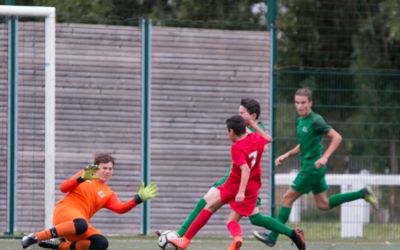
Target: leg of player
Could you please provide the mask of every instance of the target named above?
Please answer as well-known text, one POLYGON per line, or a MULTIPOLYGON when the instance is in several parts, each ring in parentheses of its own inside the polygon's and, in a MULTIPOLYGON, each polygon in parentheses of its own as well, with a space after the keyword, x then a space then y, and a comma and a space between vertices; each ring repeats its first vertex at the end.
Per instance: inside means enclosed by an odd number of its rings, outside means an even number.
POLYGON ((369 203, 370 203, 375 210, 378 206, 378 202, 376 197, 372 190, 369 186, 366 187, 358 191, 339 194, 335 194, 331 196, 328 198, 326 192, 322 192, 317 194, 314 194, 314 198, 319 209, 324 210, 328 210, 341 205, 341 204, 349 202, 360 199, 364 199, 369 203))
POLYGON ((83 234, 88 228, 88 224, 86 220, 81 218, 77 218, 72 221, 67 221, 59 224, 52 228, 48 229, 25 236, 21 239, 21 244, 24 249, 40 241, 48 240, 54 238, 75 235, 83 234))
POLYGON ((71 242, 63 240, 59 241, 58 241, 54 239, 49 239, 51 240, 47 240, 39 242, 38 245, 43 248, 52 249, 58 249, 62 250, 66 249, 90 249, 91 243, 91 241, 89 240, 82 240, 71 242))
POLYGON ((200 213, 190 226, 184 236, 176 239, 171 239, 171 243, 181 249, 184 250, 190 245, 192 239, 197 233, 208 221, 211 217, 213 213, 219 209, 223 204, 221 201, 220 197, 220 193, 218 189, 216 189, 216 192, 214 192, 208 196, 207 195, 207 200, 211 201, 206 205, 206 206, 200 213))
MULTIPOLYGON (((201 210, 205 207, 208 202, 210 202, 206 199, 215 192, 218 186, 222 185, 226 180, 229 176, 231 171, 230 166, 227 170, 227 171, 223 177, 215 183, 213 185, 203 197, 199 200, 194 208, 189 214, 186 218, 177 232, 179 236, 183 236, 184 235, 191 224, 197 217, 201 210)), ((159 234, 159 231, 155 233, 159 234)))
MULTIPOLYGON (((277 220, 283 224, 284 224, 288 221, 291 211, 292 206, 295 200, 296 200, 304 193, 301 193, 297 191, 290 187, 287 191, 283 196, 281 204, 283 204, 282 205, 278 213, 278 217, 277 220)), ((254 233, 253 233, 256 238, 266 244, 266 245, 271 247, 275 245, 279 234, 279 232, 273 230, 269 234, 255 231, 254 233)))
POLYGON ((218 188, 212 187, 208 190, 208 191, 206 195, 199 200, 194 208, 189 214, 186 218, 177 232, 179 236, 183 236, 186 232, 189 227, 196 218, 203 208, 206 206, 207 202, 207 197, 211 196, 216 190, 218 188))
POLYGON ((108 241, 104 236, 99 234, 94 234, 96 235, 92 235, 86 239, 72 242, 66 241, 62 239, 53 239, 39 242, 39 246, 43 248, 52 249, 87 249, 106 250, 108 247, 108 241))
POLYGON ((233 211, 229 215, 227 223, 227 227, 231 234, 233 239, 231 244, 228 246, 228 250, 239 250, 243 243, 242 232, 241 227, 239 223, 240 218, 241 220, 241 215, 233 211))
POLYGON ((216 191, 217 187, 223 184, 229 176, 231 171, 231 170, 230 166, 227 170, 227 171, 223 177, 215 183, 213 185, 208 191, 198 202, 195 207, 189 214, 177 232, 179 236, 183 236, 184 235, 191 224, 198 215, 200 212, 206 205, 209 201, 207 197, 211 197, 216 191))
POLYGON ((186 232, 189 227, 192 223, 197 217, 201 210, 205 207, 206 203, 205 199, 202 197, 197 203, 195 207, 193 209, 188 215, 185 219, 181 226, 178 230, 177 232, 179 236, 183 236, 186 232))
POLYGON ((64 246, 62 245, 67 244, 66 240, 65 240, 61 238, 53 238, 55 239, 51 239, 42 241, 41 240, 38 244, 40 247, 50 249, 62 249, 61 246, 64 246))
MULTIPOLYGON (((291 238, 298 248, 299 249, 305 249, 306 246, 304 240, 304 235, 301 229, 296 228, 292 229, 284 224, 273 218, 268 216, 263 215, 260 213, 258 208, 256 208, 252 215, 249 217, 250 221, 253 225, 260 226, 280 234, 283 234, 291 238)), ((272 245, 268 237, 268 233, 265 237, 262 233, 256 231, 253 233, 256 238, 264 243, 269 246, 275 245, 276 240, 272 245)))

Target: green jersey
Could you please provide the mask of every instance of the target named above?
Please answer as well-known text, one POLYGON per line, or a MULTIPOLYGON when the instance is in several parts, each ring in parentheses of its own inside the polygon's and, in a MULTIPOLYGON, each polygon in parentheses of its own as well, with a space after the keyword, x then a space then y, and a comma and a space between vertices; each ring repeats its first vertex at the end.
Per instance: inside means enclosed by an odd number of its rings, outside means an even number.
POLYGON ((329 189, 325 179, 325 175, 327 168, 325 165, 318 169, 315 166, 315 161, 321 157, 323 152, 323 147, 321 143, 322 138, 331 128, 320 115, 312 112, 307 117, 300 117, 297 121, 297 131, 298 143, 300 146, 301 168, 291 186, 295 190, 301 193, 307 193, 311 191, 315 194, 318 194, 329 189))
POLYGON ((321 142, 323 135, 327 133, 332 127, 326 123, 322 116, 311 111, 310 114, 303 118, 298 118, 297 123, 297 131, 298 143, 300 146, 300 155, 302 160, 309 161, 315 161, 321 157, 323 152, 323 147, 321 142))
MULTIPOLYGON (((257 124, 260 129, 265 132, 265 126, 262 121, 258 121, 257 124)), ((251 127, 247 127, 251 132, 255 132, 255 129, 251 127)))

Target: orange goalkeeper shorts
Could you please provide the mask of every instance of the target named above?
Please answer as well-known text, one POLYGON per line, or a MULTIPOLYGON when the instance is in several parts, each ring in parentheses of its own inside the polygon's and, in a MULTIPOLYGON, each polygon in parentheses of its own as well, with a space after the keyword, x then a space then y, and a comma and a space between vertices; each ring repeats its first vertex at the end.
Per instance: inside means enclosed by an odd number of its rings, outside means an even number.
POLYGON ((79 210, 75 208, 71 205, 60 202, 56 205, 53 217, 53 225, 55 226, 64 222, 72 221, 75 219, 82 218, 80 219, 85 219, 88 225, 88 228, 86 232, 82 234, 78 235, 75 234, 73 235, 64 236, 65 239, 72 242, 86 239, 93 235, 97 234, 98 235, 102 235, 100 231, 99 231, 95 228, 88 222, 88 218, 85 218, 85 216, 79 210))

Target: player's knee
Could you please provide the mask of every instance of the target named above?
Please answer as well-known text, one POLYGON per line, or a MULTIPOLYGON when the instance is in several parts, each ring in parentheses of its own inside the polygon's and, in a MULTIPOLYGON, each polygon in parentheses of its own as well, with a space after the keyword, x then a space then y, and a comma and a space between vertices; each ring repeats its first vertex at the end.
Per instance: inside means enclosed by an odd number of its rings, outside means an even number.
POLYGON ((293 204, 295 200, 291 197, 289 196, 285 196, 282 198, 281 205, 287 207, 292 207, 293 204))
POLYGON ((259 224, 257 219, 259 215, 258 213, 253 215, 252 215, 248 217, 252 225, 259 225, 259 224))
POLYGON ((75 230, 76 234, 78 235, 82 234, 86 232, 88 228, 88 223, 86 222, 87 221, 81 218, 77 218, 79 219, 74 219, 73 222, 74 222, 75 230))
POLYGON ((90 245, 89 249, 92 250, 105 250, 107 249, 109 244, 107 239, 102 235, 97 234, 89 237, 88 240, 90 240, 90 245))

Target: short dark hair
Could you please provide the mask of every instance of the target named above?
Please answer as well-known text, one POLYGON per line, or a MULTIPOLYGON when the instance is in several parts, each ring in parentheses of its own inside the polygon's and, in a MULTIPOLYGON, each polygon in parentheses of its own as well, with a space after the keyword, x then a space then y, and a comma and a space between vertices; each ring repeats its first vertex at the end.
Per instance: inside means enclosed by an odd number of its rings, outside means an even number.
POLYGON ((97 164, 104 163, 112 162, 113 166, 115 162, 115 158, 110 155, 111 154, 105 153, 96 153, 94 157, 94 164, 99 165, 97 164))
POLYGON ((311 101, 312 101, 313 97, 312 99, 312 90, 310 88, 306 87, 302 88, 300 88, 295 92, 295 96, 304 96, 308 97, 308 100, 311 101))
POLYGON ((245 120, 239 115, 234 115, 226 120, 227 129, 229 130, 232 129, 237 136, 238 136, 242 135, 246 133, 246 129, 245 120))
POLYGON ((254 99, 250 98, 244 98, 241 99, 241 103, 239 104, 246 108, 249 114, 256 114, 256 119, 258 119, 260 115, 261 110, 259 102, 254 99))

